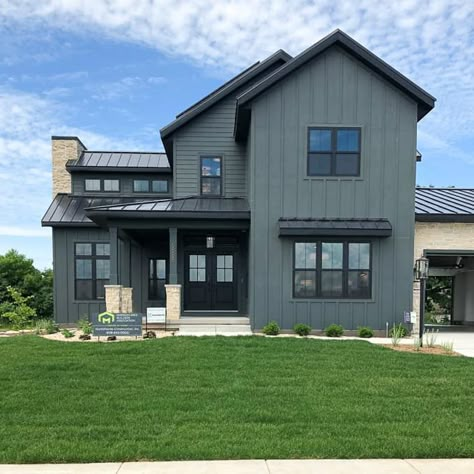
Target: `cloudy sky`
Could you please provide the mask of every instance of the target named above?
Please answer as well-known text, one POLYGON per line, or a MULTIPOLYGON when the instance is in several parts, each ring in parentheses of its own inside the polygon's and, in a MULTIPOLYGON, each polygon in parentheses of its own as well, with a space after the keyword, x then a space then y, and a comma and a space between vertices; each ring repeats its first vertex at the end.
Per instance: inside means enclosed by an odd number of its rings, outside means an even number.
POLYGON ((418 185, 474 187, 474 2, 466 0, 363 0, 355 1, 251 0, 242 1, 204 0, 0 0, 0 176, 2 187, 0 202, 0 253, 15 247, 34 259, 40 268, 51 264, 50 229, 41 229, 40 220, 51 199, 50 135, 78 135, 89 149, 162 150, 158 130, 173 119, 174 115, 191 104, 245 67, 281 48, 295 55, 336 28, 341 28, 437 98, 436 109, 420 122, 418 145, 424 159, 418 166, 418 185))

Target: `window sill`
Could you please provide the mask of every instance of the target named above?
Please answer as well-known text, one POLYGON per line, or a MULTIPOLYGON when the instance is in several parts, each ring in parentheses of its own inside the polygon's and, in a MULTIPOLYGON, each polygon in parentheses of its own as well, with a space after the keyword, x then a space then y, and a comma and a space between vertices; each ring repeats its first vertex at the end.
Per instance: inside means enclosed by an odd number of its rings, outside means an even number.
POLYGON ((296 298, 292 297, 289 301, 292 303, 303 302, 313 302, 336 303, 359 303, 363 302, 370 303, 374 303, 376 299, 372 298, 324 298, 320 297, 314 298, 296 298))
POLYGON ((337 181, 335 182, 344 181, 364 181, 364 178, 360 176, 306 176, 302 179, 305 181, 337 181))

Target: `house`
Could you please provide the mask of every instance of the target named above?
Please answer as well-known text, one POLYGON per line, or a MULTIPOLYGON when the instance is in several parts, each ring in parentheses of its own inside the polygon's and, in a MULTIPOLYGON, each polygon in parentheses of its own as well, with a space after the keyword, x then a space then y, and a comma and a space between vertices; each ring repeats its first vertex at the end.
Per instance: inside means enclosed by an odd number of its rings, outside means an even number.
POLYGON ((433 108, 436 99, 338 29, 297 56, 280 51, 255 64, 183 112, 160 131, 165 153, 89 151, 77 137, 52 137, 53 201, 43 219, 43 225, 53 227, 55 286, 55 317, 59 323, 72 323, 80 317, 104 310, 145 312, 150 307, 166 307, 168 321, 176 323, 201 316, 248 320, 254 329, 260 329, 270 320, 276 320, 284 330, 301 321, 319 329, 336 322, 349 329, 366 324, 377 330, 400 320, 413 306, 413 262, 417 123, 433 108))

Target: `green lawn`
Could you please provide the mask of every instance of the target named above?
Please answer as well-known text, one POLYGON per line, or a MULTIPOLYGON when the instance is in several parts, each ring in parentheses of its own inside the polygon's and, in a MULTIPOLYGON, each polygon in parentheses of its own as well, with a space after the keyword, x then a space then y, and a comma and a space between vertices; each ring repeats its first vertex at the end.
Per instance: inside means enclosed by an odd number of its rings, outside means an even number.
POLYGON ((233 338, 179 338, 106 344, 68 343, 48 341, 32 335, 0 340, 0 463, 65 462, 194 459, 263 458, 327 458, 474 457, 474 360, 466 358, 399 353, 363 342, 251 337, 233 338))

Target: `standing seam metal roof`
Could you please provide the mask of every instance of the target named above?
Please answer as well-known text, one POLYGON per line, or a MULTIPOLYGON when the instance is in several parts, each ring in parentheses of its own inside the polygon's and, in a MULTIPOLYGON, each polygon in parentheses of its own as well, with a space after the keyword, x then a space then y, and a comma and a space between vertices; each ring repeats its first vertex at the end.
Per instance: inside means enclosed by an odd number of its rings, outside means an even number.
POLYGON ((160 152, 147 152, 93 151, 86 150, 82 153, 79 159, 75 160, 68 160, 67 165, 68 169, 81 168, 139 168, 143 169, 158 168, 169 169, 170 165, 166 153, 160 152))
POLYGON ((416 217, 431 216, 471 216, 474 220, 474 189, 458 188, 426 188, 416 187, 415 211, 416 217))

